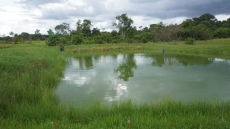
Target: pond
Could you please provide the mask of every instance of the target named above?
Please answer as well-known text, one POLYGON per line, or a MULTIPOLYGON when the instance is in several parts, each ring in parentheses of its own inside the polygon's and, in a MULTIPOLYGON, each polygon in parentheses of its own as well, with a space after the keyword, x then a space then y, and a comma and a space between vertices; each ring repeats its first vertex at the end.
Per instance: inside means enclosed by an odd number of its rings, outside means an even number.
POLYGON ((230 61, 217 58, 210 58, 199 56, 194 56, 175 54, 165 54, 161 53, 149 54, 139 53, 141 54, 127 54, 105 55, 80 56, 73 58, 68 58, 67 60, 68 64, 64 72, 64 77, 58 85, 56 91, 56 93, 61 104, 71 104, 77 106, 88 104, 98 101, 105 104, 109 104, 112 102, 120 102, 130 100, 135 103, 155 103, 161 101, 166 98, 170 98, 173 100, 185 102, 194 101, 215 101, 219 100, 224 101, 230 100, 230 61))

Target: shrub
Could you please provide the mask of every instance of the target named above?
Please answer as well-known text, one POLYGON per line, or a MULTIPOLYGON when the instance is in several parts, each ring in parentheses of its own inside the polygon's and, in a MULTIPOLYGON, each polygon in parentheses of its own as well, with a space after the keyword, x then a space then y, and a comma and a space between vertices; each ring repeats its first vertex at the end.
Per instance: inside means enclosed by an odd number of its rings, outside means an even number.
POLYGON ((64 44, 68 44, 69 42, 67 38, 65 37, 60 37, 60 43, 64 44))
POLYGON ((105 40, 103 36, 95 36, 94 39, 94 43, 97 44, 104 44, 105 42, 105 40))
POLYGON ((47 39, 46 44, 49 46, 56 46, 60 41, 60 35, 58 34, 54 34, 54 32, 50 29, 47 31, 49 35, 48 41, 47 39))
POLYGON ((78 44, 82 44, 83 42, 83 36, 81 35, 73 35, 71 38, 71 43, 77 45, 78 44))
POLYGON ((189 37, 187 38, 185 43, 190 45, 194 45, 195 43, 195 38, 189 37))

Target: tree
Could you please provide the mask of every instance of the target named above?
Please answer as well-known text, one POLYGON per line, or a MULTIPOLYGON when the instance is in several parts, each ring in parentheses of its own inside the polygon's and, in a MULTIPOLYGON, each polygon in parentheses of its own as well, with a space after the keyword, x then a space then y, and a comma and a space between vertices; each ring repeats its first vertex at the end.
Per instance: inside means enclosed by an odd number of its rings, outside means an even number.
POLYGON ((14 36, 14 32, 11 31, 9 34, 10 35, 13 37, 14 36))
POLYGON ((217 20, 214 15, 210 14, 211 13, 207 13, 202 15, 199 17, 199 20, 205 22, 205 21, 208 22, 216 22, 217 20))
POLYGON ((223 21, 222 23, 222 27, 226 27, 230 28, 230 18, 228 18, 228 19, 223 21))
POLYGON ((81 32, 82 28, 81 24, 81 20, 78 20, 77 24, 76 22, 76 30, 77 32, 81 32))
POLYGON ((211 38, 212 36, 210 28, 209 29, 206 25, 202 24, 198 24, 198 25, 193 27, 191 30, 191 32, 192 36, 190 37, 192 37, 199 40, 206 40, 211 38))
POLYGON ((17 34, 15 34, 13 40, 14 44, 18 44, 19 42, 23 42, 23 38, 19 35, 17 34))
POLYGON ((91 32, 91 28, 92 24, 90 20, 86 19, 84 19, 82 23, 81 20, 77 20, 79 21, 76 23, 76 31, 78 34, 81 33, 85 36, 83 37, 87 37, 92 35, 91 32))
POLYGON ((214 33, 214 37, 222 38, 226 38, 230 37, 230 29, 229 28, 225 28, 221 27, 222 28, 218 28, 214 33))
POLYGON ((122 37, 120 36, 116 30, 114 30, 109 34, 111 34, 112 38, 111 36, 112 39, 112 43, 118 43, 122 41, 122 37))
POLYGON ((96 28, 93 28, 92 33, 93 36, 100 35, 101 34, 100 29, 96 28))
POLYGON ((163 24, 163 22, 159 22, 158 24, 151 24, 150 26, 150 30, 152 34, 152 41, 166 41, 164 35, 165 37, 165 33, 167 30, 166 29, 166 25, 163 24))
POLYGON ((188 28, 194 26, 194 21, 191 19, 187 19, 181 23, 181 24, 183 28, 188 28))
POLYGON ((21 35, 21 36, 24 42, 26 40, 29 41, 30 39, 30 34, 26 32, 22 32, 21 35))
POLYGON ((126 35, 127 39, 126 37, 126 42, 131 43, 135 42, 133 39, 133 38, 135 34, 136 32, 137 34, 137 30, 135 26, 134 27, 130 27, 127 31, 126 35))
MULTIPOLYGON (((12 40, 13 42, 14 32, 11 31, 11 32, 8 34, 12 36, 12 40)), ((14 45, 14 42, 13 43, 14 45)))
POLYGON ((91 21, 87 19, 84 19, 82 25, 81 23, 82 28, 82 32, 84 35, 85 36, 91 36, 91 29, 90 29, 92 25, 91 21))
POLYGON ((116 16, 116 18, 117 22, 113 23, 113 27, 114 26, 119 29, 119 33, 122 35, 123 39, 126 39, 127 38, 127 34, 130 29, 132 29, 132 26, 131 25, 133 24, 133 20, 131 18, 127 18, 129 17, 125 14, 120 15, 116 16))
POLYGON ((50 46, 55 46, 60 42, 60 38, 59 34, 54 34, 54 32, 50 29, 47 31, 49 35, 49 37, 47 41, 47 45, 50 46))
POLYGON ((35 37, 38 39, 36 40, 40 40, 40 38, 41 34, 39 29, 36 29, 35 32, 35 37))
POLYGON ((70 32, 70 25, 67 23, 63 23, 61 24, 56 26, 55 29, 56 32, 64 35, 68 35, 70 32))
POLYGON ((112 30, 114 31, 111 31, 111 35, 114 37, 118 35, 118 32, 116 30, 112 30))
POLYGON ((214 30, 215 29, 217 20, 214 15, 210 14, 211 13, 208 13, 204 14, 197 18, 193 18, 193 22, 194 20, 195 25, 202 24, 206 26, 212 30, 214 30))

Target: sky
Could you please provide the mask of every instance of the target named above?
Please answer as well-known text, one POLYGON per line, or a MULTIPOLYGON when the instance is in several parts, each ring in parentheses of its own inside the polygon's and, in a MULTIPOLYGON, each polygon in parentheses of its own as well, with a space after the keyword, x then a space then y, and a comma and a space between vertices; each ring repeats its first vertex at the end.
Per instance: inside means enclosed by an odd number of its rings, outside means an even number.
POLYGON ((133 26, 139 27, 140 26, 147 27, 151 24, 156 24, 162 21, 165 24, 178 24, 182 23, 186 19, 188 19, 201 16, 202 14, 209 13, 215 16, 220 21, 230 18, 230 0, 0 0, 0 14, 1 18, 0 23, 0 36, 4 35, 8 35, 11 31, 15 33, 20 34, 23 32, 27 32, 34 35, 36 29, 39 29, 41 34, 47 34, 47 30, 52 29, 53 31, 56 26, 65 22, 69 24, 72 30, 76 28, 76 23, 79 19, 82 20, 87 19, 92 22, 92 28, 97 28, 101 30, 108 31, 117 29, 112 25, 116 20, 116 16, 126 13, 128 17, 132 19, 134 22, 133 26))

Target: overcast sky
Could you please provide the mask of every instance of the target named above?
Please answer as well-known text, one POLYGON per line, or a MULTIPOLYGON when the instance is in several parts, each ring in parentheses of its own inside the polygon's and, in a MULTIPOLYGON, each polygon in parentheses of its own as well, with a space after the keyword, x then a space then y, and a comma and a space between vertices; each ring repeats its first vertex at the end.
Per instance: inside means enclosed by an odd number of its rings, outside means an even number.
POLYGON ((116 21, 115 17, 124 13, 126 13, 130 18, 134 20, 134 24, 133 25, 138 27, 140 26, 147 27, 151 24, 158 23, 161 21, 165 24, 179 24, 186 19, 191 18, 198 17, 205 13, 210 13, 214 15, 219 20, 225 20, 230 17, 230 0, 0 0, 0 14, 1 18, 0 23, 0 35, 8 35, 12 31, 19 34, 22 32, 34 33, 36 29, 39 29, 42 34, 47 34, 47 30, 50 29, 54 30, 55 26, 64 22, 69 23, 72 29, 74 29, 78 19, 87 19, 91 20, 93 25, 92 28, 95 27, 109 31, 115 29, 111 24, 116 21))

